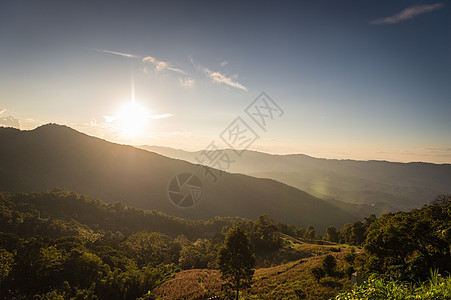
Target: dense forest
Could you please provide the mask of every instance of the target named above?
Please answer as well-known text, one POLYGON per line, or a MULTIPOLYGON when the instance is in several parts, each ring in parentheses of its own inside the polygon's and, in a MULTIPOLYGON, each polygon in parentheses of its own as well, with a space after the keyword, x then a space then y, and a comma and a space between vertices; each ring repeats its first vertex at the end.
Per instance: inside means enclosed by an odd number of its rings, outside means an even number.
POLYGON ((286 262, 311 257, 311 253, 296 251, 286 246, 292 238, 317 244, 352 245, 363 250, 346 253, 343 257, 342 269, 327 273, 327 267, 319 271, 318 284, 323 276, 345 277, 358 270, 366 278, 375 274, 383 278, 419 282, 428 278, 432 269, 446 277, 451 268, 451 196, 442 196, 423 208, 410 211, 384 215, 379 218, 369 216, 363 220, 345 224, 340 230, 330 225, 324 233, 318 233, 313 226, 302 228, 273 221, 264 214, 254 221, 240 218, 225 218, 219 217, 209 220, 187 220, 158 212, 132 208, 119 203, 106 203, 100 200, 59 189, 38 193, 0 194, 0 285, 2 299, 138 299, 155 299, 153 290, 182 270, 218 268, 218 255, 229 229, 239 227, 245 232, 256 259, 256 268, 276 266, 286 262))

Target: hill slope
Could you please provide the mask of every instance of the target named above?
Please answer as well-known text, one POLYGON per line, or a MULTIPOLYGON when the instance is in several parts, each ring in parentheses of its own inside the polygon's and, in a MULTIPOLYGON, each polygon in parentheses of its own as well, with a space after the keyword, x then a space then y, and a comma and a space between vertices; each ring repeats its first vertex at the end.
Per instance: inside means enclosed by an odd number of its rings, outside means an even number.
MULTIPOLYGON (((324 159, 316 158, 301 154, 287 155, 274 155, 252 151, 246 151, 243 155, 230 165, 229 172, 246 174, 262 178, 270 178, 287 184, 329 201, 350 211, 362 210, 365 214, 372 213, 380 213, 402 209, 409 209, 422 206, 439 194, 447 194, 451 192, 451 164, 413 163, 398 163, 383 161, 365 161, 324 159), (354 204, 350 206, 345 203, 354 204)), ((202 152, 191 152, 163 147, 151 146, 143 146, 141 148, 171 157, 193 162, 196 156, 200 156, 202 152)), ((224 150, 232 157, 236 157, 232 150, 224 150)))
POLYGON ((205 172, 204 168, 184 161, 169 158, 129 146, 115 144, 83 134, 65 126, 48 124, 31 131, 24 131, 8 128, 0 128, 0 158, 0 191, 18 192, 39 191, 58 187, 114 202, 119 201, 125 204, 141 208, 161 211, 168 214, 191 219, 206 219, 218 216, 237 216, 255 219, 259 215, 266 213, 275 220, 302 226, 313 225, 321 230, 331 223, 340 227, 343 223, 355 220, 355 216, 324 201, 297 189, 270 179, 259 179, 244 175, 224 173, 218 179, 216 183, 205 172), (201 179, 204 190, 203 199, 194 207, 185 210, 175 206, 168 200, 167 191, 168 184, 175 175, 184 172, 195 174, 201 179))

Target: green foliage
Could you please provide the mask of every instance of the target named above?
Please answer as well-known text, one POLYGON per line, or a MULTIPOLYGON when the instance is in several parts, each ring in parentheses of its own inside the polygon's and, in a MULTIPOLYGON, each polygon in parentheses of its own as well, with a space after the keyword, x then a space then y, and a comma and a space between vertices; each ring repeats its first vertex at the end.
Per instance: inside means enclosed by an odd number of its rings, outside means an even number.
POLYGON ((364 242, 365 238, 365 232, 366 230, 362 222, 358 221, 357 221, 353 223, 348 223, 344 225, 342 229, 340 231, 341 242, 344 243, 351 245, 360 245, 364 242))
POLYGON ((421 299, 426 300, 451 299, 451 277, 443 278, 439 277, 437 273, 434 273, 430 280, 418 286, 405 282, 380 279, 375 276, 372 276, 360 286, 355 286, 353 290, 349 292, 345 292, 341 293, 334 298, 337 300, 353 300, 362 299, 375 300, 398 299, 421 299))
POLYGON ((340 242, 352 245, 358 246, 362 245, 366 238, 372 226, 377 220, 376 215, 371 215, 365 218, 364 222, 358 221, 351 223, 346 223, 342 228, 339 233, 340 238, 340 242))
MULTIPOLYGON (((224 244, 225 234, 230 225, 235 224, 245 232, 249 239, 247 246, 250 252, 258 248, 262 260, 266 257, 278 257, 278 251, 283 245, 280 230, 295 236, 297 229, 292 226, 274 222, 264 215, 253 221, 236 218, 223 218, 217 217, 208 221, 191 221, 169 216, 156 212, 135 209, 119 203, 107 204, 99 200, 58 189, 42 193, 14 194, 0 193, 0 271, 0 295, 9 295, 7 299, 14 298, 67 299, 71 298, 78 299, 150 299, 154 297, 149 292, 171 277, 180 269, 207 268, 217 268, 219 248, 224 244)), ((248 262, 255 261, 253 256, 248 262)))
POLYGON ((346 253, 343 258, 344 260, 352 266, 354 265, 356 257, 356 254, 354 253, 346 253))
POLYGON ((337 241, 338 243, 340 238, 339 233, 334 226, 330 226, 326 228, 326 230, 325 239, 329 241, 337 243, 337 241))
POLYGON ((178 218, 159 212, 128 207, 121 203, 112 203, 108 204, 100 200, 59 189, 52 190, 40 193, 20 193, 14 194, 0 193, 0 231, 7 233, 13 233, 23 237, 42 236, 57 238, 64 236, 79 236, 94 241, 101 235, 108 234, 113 235, 118 232, 124 235, 128 235, 144 230, 151 232, 157 232, 174 237, 182 234, 192 239, 211 237, 215 234, 220 232, 224 226, 230 226, 243 218, 217 217, 207 221, 199 220, 195 221, 178 218))
POLYGON ((307 229, 307 231, 305 235, 306 238, 310 239, 314 239, 315 237, 315 229, 314 227, 310 225, 307 229))
POLYGON ((337 260, 336 259, 332 254, 329 254, 325 256, 322 262, 322 267, 327 275, 332 276, 334 276, 336 271, 337 264, 337 260))
POLYGON ((0 288, 2 284, 2 283, 7 277, 12 268, 12 266, 14 262, 14 255, 6 250, 4 249, 0 249, 0 288))
POLYGON ((219 249, 218 262, 219 268, 222 274, 221 278, 226 281, 225 288, 235 290, 235 298, 238 300, 239 295, 239 291, 247 289, 251 286, 252 277, 255 271, 253 268, 255 264, 255 258, 251 252, 249 240, 245 232, 239 227, 234 227, 227 233, 224 245, 219 249))
POLYGON ((401 212, 394 214, 383 215, 374 225, 368 235, 365 245, 365 250, 367 257, 367 267, 369 271, 387 274, 395 278, 410 280, 425 279, 429 269, 438 269, 442 273, 451 271, 451 261, 450 244, 443 232, 451 228, 451 196, 440 198, 431 204, 420 209, 416 209, 409 212, 401 212))

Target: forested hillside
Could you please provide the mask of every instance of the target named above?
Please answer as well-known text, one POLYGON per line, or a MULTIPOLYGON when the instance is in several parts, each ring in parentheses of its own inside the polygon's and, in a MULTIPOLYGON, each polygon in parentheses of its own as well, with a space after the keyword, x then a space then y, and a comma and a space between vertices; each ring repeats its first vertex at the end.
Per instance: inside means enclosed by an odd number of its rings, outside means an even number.
POLYGON ((189 219, 210 219, 216 216, 256 218, 260 215, 267 213, 278 221, 305 227, 311 225, 323 229, 329 225, 339 226, 356 218, 353 214, 295 188, 269 179, 261 179, 239 174, 232 174, 211 169, 215 174, 216 180, 206 172, 204 167, 179 160, 169 158, 129 146, 115 144, 83 134, 65 126, 49 124, 30 131, 22 131, 10 128, 0 128, 0 187, 0 191, 19 192, 41 191, 58 187, 95 197, 112 202, 121 202, 127 205, 147 209, 151 209, 189 219), (182 209, 172 204, 168 198, 168 184, 179 173, 195 174, 201 181, 203 186, 203 196, 194 208, 182 209))
MULTIPOLYGON (((323 233, 310 226, 306 228, 275 222, 265 214, 253 221, 240 218, 216 218, 206 221, 193 221, 167 215, 163 213, 133 208, 120 203, 106 203, 101 200, 58 189, 40 193, 0 193, 0 294, 3 299, 97 299, 169 299, 168 297, 195 299, 223 294, 217 267, 218 252, 230 227, 241 227, 246 233, 257 261, 255 279, 249 291, 243 291, 243 296, 250 299, 279 299, 289 297, 304 297, 308 299, 335 295, 350 288, 349 275, 356 270, 372 281, 358 290, 363 295, 370 293, 372 284, 389 278, 417 284, 428 278, 431 270, 446 277, 451 268, 450 238, 451 218, 451 196, 442 196, 421 209, 384 215, 379 218, 372 216, 346 224, 341 229, 330 226, 323 233), (285 288, 275 288, 281 284, 285 288)), ((397 283, 386 283, 394 288, 397 283)), ((414 293, 413 288, 405 293, 414 293)))
POLYGON ((258 265, 280 263, 283 259, 293 260, 310 255, 303 252, 286 250, 282 251, 283 241, 280 235, 282 231, 295 235, 302 231, 291 225, 275 223, 266 216, 262 216, 256 221, 237 218, 215 218, 208 221, 192 221, 166 215, 162 213, 133 208, 120 203, 110 203, 62 190, 54 190, 41 193, 0 194, 0 265, 2 269, 0 281, 0 293, 5 299, 41 297, 54 299, 59 296, 64 298, 91 299, 94 295, 102 299, 135 299, 139 297, 152 299, 152 289, 171 277, 181 269, 208 268, 216 268, 217 252, 224 239, 224 234, 228 229, 237 224, 246 230, 257 257, 258 265))

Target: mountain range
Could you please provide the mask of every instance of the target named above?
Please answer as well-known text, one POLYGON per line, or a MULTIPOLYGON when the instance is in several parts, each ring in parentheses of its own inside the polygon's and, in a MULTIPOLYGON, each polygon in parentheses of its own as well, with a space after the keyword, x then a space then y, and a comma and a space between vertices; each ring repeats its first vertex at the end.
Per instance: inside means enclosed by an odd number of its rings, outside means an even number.
POLYGON ((254 219, 265 213, 275 220, 300 226, 314 225, 319 231, 330 225, 341 227, 344 223, 356 220, 357 215, 332 203, 318 198, 294 187, 269 178, 258 178, 247 175, 222 172, 212 169, 217 175, 216 181, 206 173, 206 169, 199 165, 129 146, 117 144, 84 134, 66 126, 52 124, 48 124, 29 131, 23 131, 11 128, 0 128, 0 191, 11 192, 22 192, 43 191, 57 187, 98 198, 108 202, 121 202, 129 206, 159 211, 175 216, 191 219, 208 219, 218 216, 236 216, 254 219), (180 208, 169 201, 168 194, 169 184, 175 176, 182 173, 193 174, 200 179, 203 189, 202 199, 194 206, 189 208, 180 208))
MULTIPOLYGON (((378 214, 416 208, 428 203, 438 195, 451 193, 451 164, 436 164, 419 162, 405 163, 382 161, 365 161, 316 158, 302 154, 276 155, 246 150, 239 156, 231 149, 209 151, 209 156, 213 157, 220 154, 215 152, 225 153, 235 161, 227 167, 228 172, 245 174, 261 178, 270 178, 305 191, 328 202, 341 207, 362 217, 371 213, 378 214)), ((140 146, 144 149, 167 156, 184 160, 195 163, 198 158, 205 156, 203 151, 189 152, 182 150, 156 146, 140 146)))

